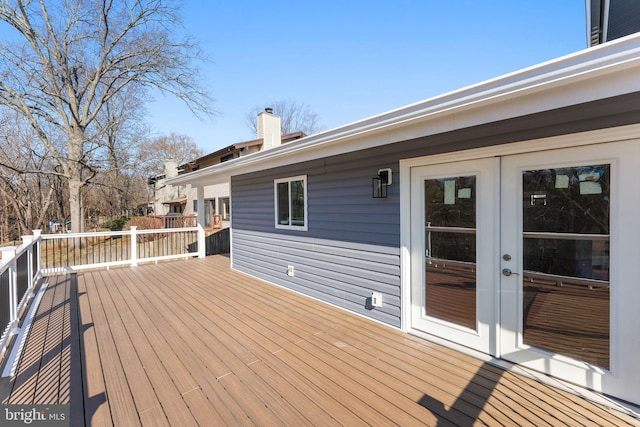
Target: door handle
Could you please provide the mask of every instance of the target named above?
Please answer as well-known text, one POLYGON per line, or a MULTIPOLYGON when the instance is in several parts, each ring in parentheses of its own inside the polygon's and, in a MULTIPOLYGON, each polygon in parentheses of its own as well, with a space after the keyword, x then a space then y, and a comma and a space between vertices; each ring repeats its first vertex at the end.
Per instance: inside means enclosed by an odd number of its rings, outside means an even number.
POLYGON ((503 269, 502 270, 502 274, 507 277, 511 276, 512 275, 519 275, 519 273, 516 273, 512 272, 509 268, 505 268, 503 269))

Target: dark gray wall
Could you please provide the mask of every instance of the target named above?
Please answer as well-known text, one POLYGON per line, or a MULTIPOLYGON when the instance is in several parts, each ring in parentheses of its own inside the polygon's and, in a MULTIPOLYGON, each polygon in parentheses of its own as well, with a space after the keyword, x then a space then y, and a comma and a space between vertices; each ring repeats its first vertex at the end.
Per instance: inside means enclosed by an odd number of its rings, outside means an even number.
POLYGON ((636 0, 610 0, 609 7, 609 19, 607 33, 607 40, 613 40, 640 31, 640 1, 636 0))
POLYGON ((609 8, 608 13, 604 10, 605 6, 605 0, 590 0, 590 8, 591 16, 589 40, 590 46, 594 46, 602 43, 605 39, 609 41, 635 33, 640 31, 640 1, 636 0, 609 0, 608 4, 609 8), (602 37, 606 26, 607 32, 606 37, 602 37), (607 17, 608 21, 605 27, 605 17, 607 17))
POLYGON ((640 93, 618 97, 437 135, 395 143, 380 147, 235 177, 231 179, 232 209, 232 241, 233 267, 249 274, 395 326, 400 326, 400 249, 399 160, 429 155, 617 126, 640 122, 640 93), (305 232, 276 229, 274 225, 274 179, 307 174, 309 230, 305 232), (380 168, 393 168, 393 184, 386 199, 372 199, 372 179, 380 168), (372 309, 365 304, 373 291, 383 293, 383 308, 372 309), (294 265, 295 277, 287 276, 287 265, 294 265))

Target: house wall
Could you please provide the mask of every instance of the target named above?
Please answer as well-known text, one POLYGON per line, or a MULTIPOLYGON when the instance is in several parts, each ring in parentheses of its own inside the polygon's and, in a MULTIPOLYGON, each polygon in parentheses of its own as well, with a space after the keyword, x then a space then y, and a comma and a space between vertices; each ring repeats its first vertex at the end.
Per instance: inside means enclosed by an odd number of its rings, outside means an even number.
POLYGON ((325 301, 394 325, 399 325, 400 305, 399 258, 399 194, 396 187, 386 199, 371 199, 371 179, 379 168, 390 166, 386 159, 372 152, 370 158, 359 159, 360 167, 353 169, 346 157, 305 163, 232 180, 232 194, 233 264, 235 268, 325 301), (307 174, 309 231, 275 230, 274 195, 274 179, 307 174), (365 308, 366 300, 373 291, 384 293, 385 308, 374 311, 365 308), (295 277, 286 276, 288 265, 294 266, 295 277))
POLYGON ((397 327, 401 321, 399 160, 404 159, 618 126, 640 122, 640 92, 626 95, 430 136, 390 144, 375 148, 233 177, 231 183, 232 205, 232 265, 235 269, 397 327), (308 232, 276 229, 274 223, 274 179, 307 175, 308 203, 308 232), (372 199, 372 179, 381 167, 393 169, 393 184, 386 199, 372 199), (372 309, 365 304, 373 291, 383 293, 383 307, 372 309), (288 265, 294 266, 294 278, 287 275, 288 265))
POLYGON ((607 40, 613 40, 640 31, 640 3, 636 0, 609 0, 609 6, 607 34, 607 40))

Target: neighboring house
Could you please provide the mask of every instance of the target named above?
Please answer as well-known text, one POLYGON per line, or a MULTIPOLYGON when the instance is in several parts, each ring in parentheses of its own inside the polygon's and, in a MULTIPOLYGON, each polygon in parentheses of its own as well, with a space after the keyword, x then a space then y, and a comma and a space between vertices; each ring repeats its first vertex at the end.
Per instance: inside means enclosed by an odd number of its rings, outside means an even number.
POLYGON ((171 183, 196 187, 199 201, 204 199, 203 187, 231 182, 231 268, 496 363, 529 368, 640 405, 639 324, 640 290, 637 265, 640 219, 640 35, 634 35, 296 141, 252 156, 197 170, 172 179, 171 183))
MULTIPOLYGON (((280 118, 273 114, 272 108, 266 108, 264 112, 260 113, 257 118, 257 139, 233 144, 179 166, 175 162, 171 163, 172 171, 166 171, 159 182, 162 186, 166 185, 164 179, 170 172, 172 177, 195 171, 279 146, 296 140, 306 136, 303 132, 297 132, 281 135, 280 128, 280 118)), ((206 228, 217 227, 227 227, 230 219, 230 194, 228 181, 203 188, 204 221, 202 225, 206 228), (222 223, 214 224, 214 216, 220 219, 222 223)), ((173 209, 176 203, 180 203, 179 212, 185 215, 191 215, 197 213, 197 197, 196 190, 188 185, 178 186, 179 197, 168 191, 162 194, 160 205, 170 203, 173 209)))
POLYGON ((187 187, 183 185, 175 185, 167 184, 167 180, 178 176, 178 163, 174 160, 167 159, 164 163, 164 173, 148 179, 148 184, 152 187, 153 195, 153 200, 149 204, 153 211, 152 214, 157 216, 178 215, 183 214, 187 200, 186 193, 187 187))
POLYGON ((589 45, 594 46, 602 43, 620 38, 640 31, 640 8, 638 0, 585 0, 587 7, 587 20, 589 39, 589 45))

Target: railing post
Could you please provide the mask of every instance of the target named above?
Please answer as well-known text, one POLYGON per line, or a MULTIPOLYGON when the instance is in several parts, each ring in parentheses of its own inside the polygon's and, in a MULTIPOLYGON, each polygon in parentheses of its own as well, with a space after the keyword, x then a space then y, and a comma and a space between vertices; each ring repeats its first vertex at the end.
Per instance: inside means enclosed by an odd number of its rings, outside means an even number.
POLYGON ((42 268, 41 259, 41 232, 40 228, 35 230, 32 230, 33 238, 36 242, 33 247, 34 251, 34 255, 36 260, 35 264, 36 266, 36 273, 35 271, 36 276, 40 276, 42 268))
POLYGON ((206 246, 205 237, 205 232, 204 228, 202 224, 198 224, 198 258, 205 258, 206 256, 206 249, 205 244, 206 246))
POLYGON ((10 324, 14 324, 17 319, 17 303, 18 305, 17 296, 17 259, 16 255, 17 249, 16 247, 6 247, 1 249, 3 263, 8 263, 9 291, 10 324))
POLYGON ((34 236, 30 235, 22 236, 23 246, 28 246, 27 253, 27 274, 28 288, 31 292, 33 288, 33 279, 34 275, 33 268, 33 259, 34 255, 33 250, 34 249, 33 244, 34 236))
POLYGON ((131 266, 136 268, 137 264, 137 226, 132 226, 130 227, 131 231, 131 266))
POLYGON ((204 195, 204 187, 198 186, 196 187, 197 207, 197 211, 196 213, 197 217, 198 237, 198 258, 206 258, 205 235, 205 218, 204 195))

